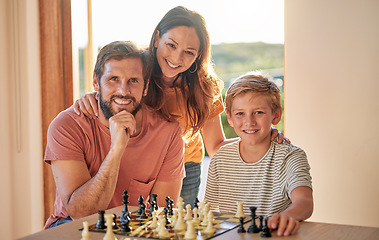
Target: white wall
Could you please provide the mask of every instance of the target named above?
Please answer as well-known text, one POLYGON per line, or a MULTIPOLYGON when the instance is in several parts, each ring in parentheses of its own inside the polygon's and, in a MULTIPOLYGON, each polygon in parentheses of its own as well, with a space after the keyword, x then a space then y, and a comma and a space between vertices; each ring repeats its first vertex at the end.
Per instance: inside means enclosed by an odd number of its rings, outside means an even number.
POLYGON ((379 101, 378 97, 379 83, 379 0, 330 0, 326 1, 308 0, 285 0, 285 132, 295 145, 302 147, 307 153, 312 169, 314 188, 315 209, 311 220, 336 223, 379 227, 379 101))
POLYGON ((0 129, 1 133, 0 142, 1 161, 0 174, 0 196, 1 215, 0 219, 1 231, 1 239, 14 239, 42 230, 44 221, 43 216, 42 147, 41 124, 40 81, 40 70, 38 6, 38 0, 0 0, 0 53, 1 81, 0 96, 1 108, 0 129))

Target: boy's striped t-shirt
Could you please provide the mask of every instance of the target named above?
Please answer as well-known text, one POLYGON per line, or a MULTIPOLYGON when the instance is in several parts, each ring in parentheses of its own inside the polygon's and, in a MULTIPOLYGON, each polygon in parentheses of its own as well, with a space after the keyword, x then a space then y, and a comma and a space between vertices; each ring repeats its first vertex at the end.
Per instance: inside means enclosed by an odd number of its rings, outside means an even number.
POLYGON ((272 216, 272 214, 284 211, 291 203, 290 195, 291 191, 297 187, 304 186, 312 188, 310 169, 305 152, 301 149, 291 144, 285 143, 280 144, 272 140, 270 147, 264 157, 255 163, 247 163, 242 160, 239 151, 240 140, 223 146, 212 158, 208 172, 205 198, 210 204, 211 210, 215 211, 236 213, 237 209, 237 201, 244 201, 244 214, 250 214, 249 207, 253 206, 257 207, 256 215, 272 216))

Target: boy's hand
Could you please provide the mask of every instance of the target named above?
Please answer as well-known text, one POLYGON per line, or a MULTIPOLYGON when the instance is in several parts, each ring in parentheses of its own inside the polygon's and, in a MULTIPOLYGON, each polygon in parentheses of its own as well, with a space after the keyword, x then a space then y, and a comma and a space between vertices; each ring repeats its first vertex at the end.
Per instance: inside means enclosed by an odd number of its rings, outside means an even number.
POLYGON ((277 213, 268 219, 268 227, 271 229, 277 229, 277 236, 287 236, 295 234, 298 230, 300 226, 300 222, 295 219, 294 218, 282 213, 277 213))
POLYGON ((88 93, 84 95, 84 96, 77 100, 75 102, 73 106, 74 110, 77 115, 79 115, 82 113, 87 117, 89 118, 98 117, 98 106, 97 99, 98 101, 98 96, 97 92, 91 92, 93 93, 88 93))

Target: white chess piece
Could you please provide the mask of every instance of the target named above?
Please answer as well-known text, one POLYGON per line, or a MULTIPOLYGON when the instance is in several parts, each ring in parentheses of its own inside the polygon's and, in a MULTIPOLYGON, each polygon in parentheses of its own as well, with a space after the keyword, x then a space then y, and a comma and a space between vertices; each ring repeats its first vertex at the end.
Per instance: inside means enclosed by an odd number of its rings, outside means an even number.
POLYGON ((173 216, 171 218, 171 227, 175 227, 178 217, 178 213, 177 209, 174 209, 173 212, 173 216))
POLYGON ((195 229, 193 220, 189 220, 188 222, 187 220, 187 230, 184 236, 184 239, 196 239, 197 237, 197 235, 195 229))
POLYGON ((180 211, 183 215, 184 205, 183 198, 181 197, 180 196, 178 202, 177 207, 179 213, 180 211))
POLYGON ((205 228, 205 233, 209 234, 210 235, 214 234, 216 230, 213 225, 213 216, 214 218, 212 211, 209 211, 207 218, 208 224, 206 230, 205 228))
POLYGON ((204 216, 203 212, 204 206, 204 202, 200 202, 199 204, 198 202, 199 209, 198 214, 199 212, 199 220, 202 221, 204 216))
POLYGON ((243 202, 239 201, 237 203, 237 212, 235 216, 238 220, 240 217, 243 217, 244 219, 245 215, 243 211, 243 202))
POLYGON ((152 229, 156 229, 158 226, 157 216, 157 212, 155 211, 153 211, 152 214, 152 223, 150 224, 150 228, 152 229))
POLYGON ((83 222, 83 227, 82 236, 81 240, 91 240, 91 238, 89 232, 89 223, 86 221, 83 222))
POLYGON ((175 230, 182 231, 180 230, 184 230, 186 229, 186 225, 184 221, 183 212, 179 211, 178 211, 178 218, 175 226, 175 230))
POLYGON ((206 203, 203 208, 203 219, 201 223, 201 226, 207 226, 208 224, 208 215, 210 207, 210 204, 208 203, 206 203))
POLYGON ((103 239, 104 240, 117 240, 117 239, 114 234, 113 231, 112 222, 113 224, 113 214, 108 214, 105 216, 106 220, 107 230, 105 235, 103 239))
POLYGON ((186 206, 186 217, 185 215, 184 220, 189 221, 193 219, 192 216, 191 210, 191 206, 192 205, 188 204, 186 206))
POLYGON ((163 215, 159 215, 159 225, 157 229, 159 238, 168 238, 169 236, 169 234, 168 229, 167 231, 165 224, 166 226, 166 220, 164 216, 163 215))
POLYGON ((194 225, 199 225, 201 221, 200 220, 198 216, 198 209, 195 207, 193 210, 193 215, 194 215, 193 219, 194 225))

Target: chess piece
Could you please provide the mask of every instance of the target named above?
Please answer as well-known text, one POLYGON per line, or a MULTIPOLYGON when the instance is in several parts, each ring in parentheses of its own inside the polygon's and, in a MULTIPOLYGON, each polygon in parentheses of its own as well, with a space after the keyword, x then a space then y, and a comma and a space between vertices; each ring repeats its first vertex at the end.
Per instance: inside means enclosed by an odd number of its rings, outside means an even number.
POLYGON ((184 220, 189 221, 193 219, 192 216, 191 210, 191 206, 192 205, 188 204, 186 206, 186 217, 185 215, 184 220))
POLYGON ((184 236, 184 239, 188 240, 192 239, 196 239, 197 237, 197 235, 195 229, 193 220, 189 220, 188 222, 187 220, 187 230, 184 236))
POLYGON ((173 227, 174 228, 176 224, 178 216, 178 211, 176 210, 173 211, 173 216, 171 218, 171 227, 173 227))
POLYGON ((157 215, 156 211, 153 211, 152 214, 152 223, 150 224, 150 228, 152 229, 156 229, 158 226, 157 215))
POLYGON ((98 211, 99 218, 97 223, 96 226, 97 229, 104 229, 106 228, 105 224, 104 215, 105 211, 101 210, 102 211, 98 211))
POLYGON ((244 233, 247 231, 244 229, 244 225, 243 227, 245 217, 240 217, 239 220, 239 224, 240 222, 239 227, 237 231, 239 233, 244 233))
POLYGON ((203 221, 204 216, 203 212, 204 208, 204 202, 201 202, 198 204, 199 208, 198 212, 199 216, 199 220, 202 221, 203 221))
POLYGON ((193 210, 195 208, 199 208, 198 204, 199 202, 198 198, 196 196, 196 200, 195 198, 193 205, 193 210))
POLYGON ((91 238, 89 232, 89 223, 86 221, 83 222, 83 227, 82 236, 81 240, 91 240, 91 238))
POLYGON ((177 221, 175 226, 175 230, 181 231, 179 230, 184 230, 186 229, 186 225, 184 221, 183 212, 184 211, 178 211, 178 216, 177 221))
POLYGON ((252 217, 251 223, 247 231, 249 233, 257 233, 259 232, 259 228, 257 226, 255 221, 256 217, 256 209, 258 208, 254 207, 250 207, 251 213, 251 219, 252 217))
POLYGON ((116 238, 113 231, 112 224, 113 220, 113 216, 112 214, 108 214, 105 216, 106 220, 107 228, 106 233, 103 239, 104 240, 116 240, 116 238))
POLYGON ((263 216, 260 216, 258 217, 260 224, 258 228, 260 232, 261 231, 263 230, 263 216))
POLYGON ((262 230, 262 232, 260 236, 263 238, 267 238, 272 236, 270 230, 267 225, 268 219, 268 217, 265 217, 264 220, 264 224, 262 230))
POLYGON ((207 213, 207 226, 205 230, 205 234, 206 233, 210 235, 213 235, 216 231, 216 230, 213 225, 213 216, 214 218, 212 211, 209 211, 208 215, 207 213))
POLYGON ((119 228, 117 224, 117 215, 115 214, 113 214, 113 220, 112 227, 115 231, 116 230, 119 228))
POLYGON ((173 201, 171 198, 169 201, 169 213, 168 213, 171 217, 173 214, 173 201))
POLYGON ((237 203, 237 212, 235 216, 238 220, 240 217, 246 218, 244 217, 246 217, 243 211, 243 202, 239 201, 237 203))
POLYGON ((122 219, 120 217, 121 225, 121 232, 131 232, 132 229, 129 227, 130 221, 131 219, 129 215, 125 215, 122 219))
POLYGON ((157 229, 156 229, 158 233, 159 238, 167 238, 169 237, 169 233, 165 226, 166 220, 163 215, 159 215, 159 220, 158 218, 159 225, 157 229))
POLYGON ((130 220, 130 213, 128 207, 128 202, 129 204, 128 197, 129 199, 128 191, 125 190, 123 195, 122 196, 123 200, 122 202, 124 205, 124 207, 121 213, 120 218, 120 222, 122 223, 126 221, 128 219, 129 222, 130 220))
POLYGON ((195 226, 200 224, 201 221, 200 220, 198 216, 198 208, 194 208, 193 211, 193 218, 192 222, 193 221, 195 226))
POLYGON ((145 211, 146 205, 144 203, 144 199, 142 195, 140 195, 138 199, 138 203, 139 207, 136 213, 137 214, 135 215, 140 217, 143 211, 145 211))
POLYGON ((145 207, 146 209, 146 205, 142 202, 142 204, 140 206, 140 217, 139 215, 140 219, 147 219, 148 217, 146 214, 145 207))
POLYGON ((154 206, 156 211, 159 209, 157 201, 157 196, 159 195, 155 194, 151 194, 151 202, 155 201, 153 202, 155 202, 155 206, 154 206))

